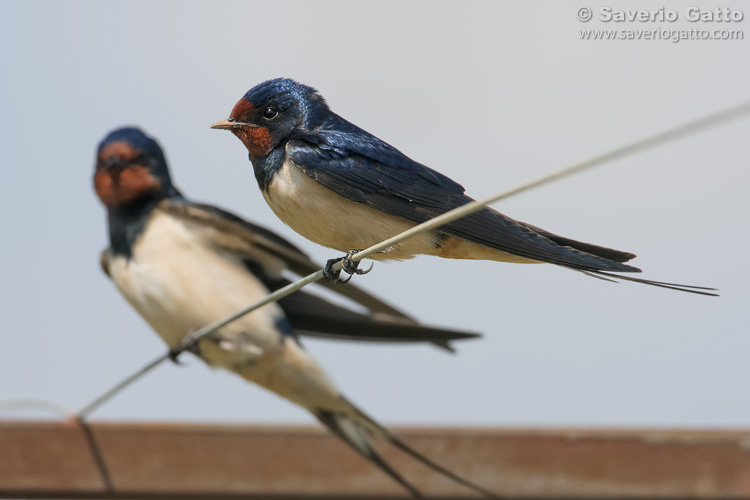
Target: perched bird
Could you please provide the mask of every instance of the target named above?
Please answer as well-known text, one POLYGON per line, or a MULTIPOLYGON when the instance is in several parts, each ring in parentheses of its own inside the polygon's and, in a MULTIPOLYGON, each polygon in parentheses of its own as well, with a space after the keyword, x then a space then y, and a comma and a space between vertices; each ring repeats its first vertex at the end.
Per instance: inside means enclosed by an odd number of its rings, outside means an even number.
MULTIPOLYGON (((247 148, 259 186, 266 201, 278 217, 298 233, 318 244, 348 253, 343 262, 345 270, 362 273, 351 260, 352 253, 371 246, 443 213, 472 201, 464 192, 464 188, 449 178, 409 158, 394 147, 363 130, 331 111, 322 95, 315 89, 290 79, 280 78, 264 82, 250 89, 235 105, 228 119, 215 123, 212 128, 230 130, 247 148)), ((408 259, 420 254, 459 259, 475 259, 522 263, 550 263, 606 279, 614 277, 642 283, 710 295, 706 288, 660 282, 611 274, 615 272, 641 272, 638 268, 625 264, 634 254, 569 239, 506 216, 490 208, 484 209, 411 238, 370 257, 377 260, 408 259)))
MULTIPOLYGON (((211 280, 222 278, 227 284, 235 282, 231 300, 226 301, 226 315, 256 301, 269 290, 274 291, 290 283, 281 275, 285 269, 299 275, 311 274, 321 268, 296 247, 276 234, 216 207, 187 201, 173 185, 163 153, 158 144, 138 129, 124 128, 110 133, 100 146, 94 182, 99 199, 107 207, 111 246, 102 254, 102 267, 112 277, 111 266, 121 264, 132 272, 134 266, 164 274, 161 278, 167 282, 158 287, 176 286, 186 280, 192 283, 186 289, 224 300, 229 291, 211 280), (162 252, 157 255, 148 254, 149 259, 166 259, 143 264, 145 258, 134 259, 134 251, 144 244, 162 252)), ((278 301, 292 328, 307 336, 352 340, 394 342, 431 342, 452 352, 449 341, 476 338, 479 334, 422 326, 398 309, 354 286, 336 287, 324 282, 319 283, 369 309, 374 314, 366 315, 330 302, 301 290, 278 301)), ((198 295, 188 295, 185 299, 204 300, 198 295)), ((222 316, 217 311, 215 320, 222 316)))
MULTIPOLYGON (((172 349, 180 347, 187 334, 255 302, 288 283, 281 275, 285 269, 304 274, 320 269, 298 249, 275 234, 217 208, 186 201, 172 183, 164 155, 158 143, 136 128, 122 128, 109 133, 99 146, 94 177, 95 190, 108 213, 110 246, 102 255, 102 267, 126 299, 172 349)), ((444 346, 450 341, 477 335, 420 326, 395 309, 359 289, 339 286, 341 293, 377 312, 371 316, 356 312, 304 292, 297 292, 276 303, 270 303, 199 340, 194 353, 210 365, 227 369, 309 410, 330 430, 414 494, 419 492, 381 458, 370 442, 370 436, 381 437, 437 471, 470 488, 489 495, 489 492, 441 467, 415 451, 352 404, 337 389, 311 355, 302 348, 296 331, 351 340, 430 341, 444 346)))

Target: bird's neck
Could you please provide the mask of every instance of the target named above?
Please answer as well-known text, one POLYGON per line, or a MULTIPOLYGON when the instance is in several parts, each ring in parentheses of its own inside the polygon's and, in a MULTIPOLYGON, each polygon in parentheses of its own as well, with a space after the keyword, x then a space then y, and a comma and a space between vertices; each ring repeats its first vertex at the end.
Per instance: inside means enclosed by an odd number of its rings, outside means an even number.
POLYGON ((147 221, 156 206, 167 197, 166 193, 157 192, 136 199, 125 204, 108 207, 108 215, 109 235, 112 252, 116 255, 122 255, 131 258, 133 246, 145 227, 147 221))
POLYGON ((256 157, 250 154, 250 159, 252 163, 256 179, 261 190, 265 192, 276 174, 283 166, 285 154, 285 143, 283 142, 264 156, 256 157))

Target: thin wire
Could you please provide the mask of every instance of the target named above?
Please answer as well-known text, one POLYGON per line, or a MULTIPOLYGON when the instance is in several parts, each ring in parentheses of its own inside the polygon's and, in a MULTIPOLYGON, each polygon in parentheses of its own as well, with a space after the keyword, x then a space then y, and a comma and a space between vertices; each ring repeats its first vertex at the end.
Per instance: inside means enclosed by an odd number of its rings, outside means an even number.
MULTIPOLYGON (((174 351, 169 351, 165 354, 155 359, 105 392, 75 414, 79 419, 83 419, 109 399, 163 362, 179 354, 205 336, 210 334, 245 315, 267 304, 278 300, 323 277, 323 270, 319 271, 279 289, 265 297, 260 301, 196 331, 190 335, 186 342, 174 351)), ((340 262, 333 267, 340 269, 340 262)))
MULTIPOLYGON (((742 104, 627 145, 609 152, 547 174, 487 198, 469 203, 431 219, 382 242, 354 254, 352 260, 357 261, 387 249, 419 233, 430 230, 477 211, 490 204, 570 175, 575 174, 618 158, 654 147, 701 130, 742 117, 750 112, 750 101, 742 104)), ((78 412, 77 417, 82 420, 109 399, 163 362, 180 353, 206 336, 247 314, 267 304, 278 300, 323 277, 323 271, 319 270, 268 295, 260 301, 194 332, 181 347, 157 358, 104 393, 78 412)), ((339 261, 332 268, 335 272, 343 267, 339 261)))
POLYGON ((0 400, 0 414, 21 411, 38 410, 51 412, 59 415, 74 423, 80 427, 84 438, 91 452, 93 460, 96 466, 106 490, 109 494, 114 491, 111 475, 107 466, 100 448, 96 440, 93 432, 88 423, 77 417, 74 411, 56 402, 44 399, 34 398, 9 398, 11 399, 0 400))
POLYGON ((33 398, 12 398, 10 399, 0 400, 0 414, 11 413, 13 412, 34 410, 51 412, 66 418, 74 417, 76 414, 73 410, 59 403, 49 400, 33 398))
POLYGON ((353 255, 352 260, 357 261, 376 253, 381 252, 398 243, 417 234, 440 226, 479 210, 485 206, 573 174, 578 173, 618 158, 651 148, 697 131, 738 118, 750 112, 750 101, 703 118, 655 135, 649 138, 637 141, 612 151, 569 166, 547 174, 490 197, 467 204, 433 218, 391 238, 353 255))
POLYGON ((105 460, 104 455, 89 424, 81 418, 74 418, 73 422, 80 426, 81 430, 90 450, 92 458, 96 466, 105 489, 106 493, 110 494, 114 492, 114 485, 112 480, 112 476, 105 460))
POLYGON ((123 380, 101 395, 73 415, 78 419, 82 421, 93 411, 119 392, 156 367, 163 362, 170 358, 170 352, 169 352, 152 361, 139 370, 123 380))

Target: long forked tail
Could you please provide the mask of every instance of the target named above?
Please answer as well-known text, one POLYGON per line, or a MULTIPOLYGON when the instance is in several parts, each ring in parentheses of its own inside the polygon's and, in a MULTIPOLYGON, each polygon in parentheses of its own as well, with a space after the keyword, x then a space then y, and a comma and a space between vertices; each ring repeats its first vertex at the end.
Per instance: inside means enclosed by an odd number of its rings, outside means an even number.
POLYGON ((485 488, 466 479, 439 465, 415 450, 363 412, 347 401, 353 413, 356 418, 340 413, 321 410, 314 413, 316 417, 333 432, 340 437, 366 458, 379 467, 396 481, 407 489, 416 497, 422 497, 419 491, 384 461, 372 446, 370 442, 370 436, 375 435, 384 439, 415 459, 442 475, 474 491, 491 498, 498 498, 495 494, 485 488))
POLYGON ((569 268, 578 271, 588 276, 617 283, 616 279, 619 279, 669 289, 690 293, 708 296, 719 296, 719 293, 711 293, 718 289, 707 287, 688 285, 657 281, 616 274, 603 271, 592 271, 569 268))
POLYGON ((315 412, 315 416, 327 427, 335 434, 345 441, 355 450, 382 470, 393 479, 409 491, 414 497, 421 498, 421 493, 409 482, 388 464, 377 452, 371 445, 369 433, 366 428, 358 424, 353 420, 343 414, 321 410, 315 412))
POLYGON ((409 446, 396 436, 384 429, 386 434, 384 437, 395 446, 414 458, 437 472, 474 491, 491 498, 498 498, 495 494, 485 488, 458 475, 434 462, 409 446))
POLYGON ((637 256, 632 253, 599 246, 563 237, 523 222, 517 222, 522 226, 542 237, 553 242, 568 252, 572 251, 577 254, 579 260, 587 256, 599 259, 598 266, 596 262, 585 262, 569 259, 567 263, 548 260, 547 261, 567 268, 579 271, 589 276, 609 281, 617 282, 613 278, 690 293, 711 296, 718 296, 713 288, 656 281, 611 273, 630 272, 641 272, 640 268, 622 264, 637 256))

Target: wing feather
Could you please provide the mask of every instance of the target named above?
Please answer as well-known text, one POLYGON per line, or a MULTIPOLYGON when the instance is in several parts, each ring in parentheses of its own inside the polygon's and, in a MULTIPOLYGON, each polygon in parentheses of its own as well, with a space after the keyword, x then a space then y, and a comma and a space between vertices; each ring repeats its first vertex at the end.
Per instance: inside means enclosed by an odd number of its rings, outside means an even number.
MULTIPOLYGON (((305 276, 316 272, 323 267, 314 262, 304 253, 291 243, 269 230, 245 220, 231 213, 213 206, 195 203, 182 199, 170 199, 162 202, 159 207, 176 217, 186 219, 205 227, 213 231, 211 240, 223 250, 235 254, 244 259, 254 259, 260 250, 280 260, 285 268, 298 275, 305 276)), ((321 280, 319 284, 375 312, 383 313, 413 321, 408 315, 365 291, 351 284, 340 286, 321 280)))
MULTIPOLYGON (((366 315, 332 303, 322 298, 300 290, 278 301, 293 328, 308 336, 361 341, 402 342, 430 342, 442 348, 452 351, 449 341, 479 337, 476 333, 430 327, 421 325, 401 311, 351 284, 341 286, 322 281, 318 283, 367 308, 371 313, 366 315)), ((317 271, 322 267, 313 262, 299 249, 271 231, 251 223, 219 208, 190 202, 183 199, 170 199, 161 203, 158 208, 207 230, 207 238, 221 250, 239 258, 251 273, 272 292, 290 283, 280 275, 287 268, 298 275, 307 275, 317 271)))
MULTIPOLYGON (((373 136, 336 131, 320 130, 298 135, 287 143, 286 151, 291 161, 310 177, 325 187, 348 199, 416 223, 421 223, 474 200, 464 194, 463 187, 447 177, 412 160, 373 136)), ((486 208, 440 227, 439 232, 526 258, 584 270, 600 270, 622 272, 641 272, 638 268, 620 263, 633 258, 633 254, 605 248, 568 239, 515 220, 492 209, 486 208)))

